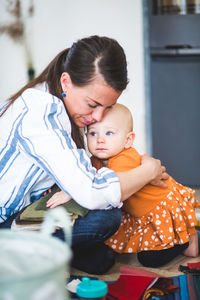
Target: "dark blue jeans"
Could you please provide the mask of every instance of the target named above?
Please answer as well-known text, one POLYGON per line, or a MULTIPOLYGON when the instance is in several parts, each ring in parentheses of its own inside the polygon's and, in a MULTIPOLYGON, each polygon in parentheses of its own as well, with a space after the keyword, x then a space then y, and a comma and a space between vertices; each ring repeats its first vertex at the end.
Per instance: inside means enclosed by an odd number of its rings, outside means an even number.
POLYGON ((5 222, 1 223, 0 224, 0 230, 2 228, 6 228, 7 229, 11 228, 12 223, 15 218, 16 218, 17 214, 16 212, 15 214, 14 214, 8 218, 5 222))
MULTIPOLYGON (((88 273, 95 274, 103 274, 109 270, 115 262, 115 257, 116 253, 110 248, 103 243, 117 231, 120 225, 121 221, 121 210, 116 208, 111 210, 92 210, 84 217, 76 220, 72 230, 72 243, 73 257, 71 263, 72 266, 78 269, 88 273)), ((63 239, 63 233, 60 229, 53 235, 59 238, 63 239)))
MULTIPOLYGON (((103 274, 114 264, 115 260, 115 252, 110 248, 104 244, 104 241, 114 234, 118 229, 120 225, 121 221, 121 210, 116 208, 109 210, 95 210, 89 211, 85 217, 79 217, 75 222, 72 229, 72 242, 73 258, 71 264, 74 267, 83 271, 93 274, 103 274)), ((0 228, 10 228, 13 220, 14 220, 17 214, 14 214, 6 220, 6 222, 0 224, 0 228)), ((62 230, 58 230, 52 235, 62 239, 63 239, 64 235, 62 230)))
POLYGON ((95 242, 103 242, 106 240, 117 231, 120 225, 121 221, 121 209, 112 209, 110 210, 93 210, 88 213, 84 218, 78 218, 75 223, 72 230, 72 245, 75 246, 81 244, 91 245, 95 242))

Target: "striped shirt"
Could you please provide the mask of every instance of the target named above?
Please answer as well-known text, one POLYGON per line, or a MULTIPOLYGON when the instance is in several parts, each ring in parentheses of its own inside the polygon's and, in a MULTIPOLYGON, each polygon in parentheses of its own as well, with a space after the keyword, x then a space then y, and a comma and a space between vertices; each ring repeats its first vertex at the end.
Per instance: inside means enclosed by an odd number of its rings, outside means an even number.
MULTIPOLYGON (((91 165, 91 161, 84 149, 78 149, 71 137, 71 123, 65 110, 63 102, 43 89, 32 88, 24 91, 20 97, 16 99, 6 112, 0 119, 0 222, 4 222, 10 215, 19 211, 26 206, 39 198, 43 192, 56 183, 61 189, 69 195, 77 202, 88 209, 109 209, 113 207, 121 207, 120 197, 121 198, 120 184, 116 173, 107 168, 103 168, 98 171, 91 165)), ((0 107, 0 113, 5 106, 5 104, 0 107)))

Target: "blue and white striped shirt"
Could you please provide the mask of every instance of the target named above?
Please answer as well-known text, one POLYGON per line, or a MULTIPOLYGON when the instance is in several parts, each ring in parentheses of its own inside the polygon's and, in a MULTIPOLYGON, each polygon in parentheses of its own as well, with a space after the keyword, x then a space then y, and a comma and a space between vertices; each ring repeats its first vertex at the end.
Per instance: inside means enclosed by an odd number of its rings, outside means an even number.
MULTIPOLYGON (((83 149, 78 149, 71 137, 71 125, 62 101, 56 97, 43 90, 33 88, 27 90, 14 102, 0 119, 0 222, 4 222, 8 217, 39 198, 41 194, 55 183, 81 205, 89 209, 109 209, 113 207, 121 207, 120 199, 121 195, 119 179, 115 173, 107 168, 103 168, 98 171, 93 167, 87 154, 83 149)), ((0 108, 0 113, 5 105, 0 108)))

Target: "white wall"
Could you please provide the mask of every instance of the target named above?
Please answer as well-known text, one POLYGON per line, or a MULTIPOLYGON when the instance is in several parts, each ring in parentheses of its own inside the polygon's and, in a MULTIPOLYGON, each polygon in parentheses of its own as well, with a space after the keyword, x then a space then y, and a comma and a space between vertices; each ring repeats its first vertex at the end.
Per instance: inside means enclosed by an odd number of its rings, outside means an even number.
MULTIPOLYGON (((142 154, 146 150, 145 135, 145 118, 144 95, 144 77, 143 54, 143 41, 142 0, 136 0, 59 0, 55 1, 43 0, 38 1, 33 1, 35 6, 35 11, 34 15, 31 19, 27 19, 27 34, 36 73, 37 75, 59 51, 66 47, 70 47, 73 42, 80 38, 95 34, 100 35, 105 35, 117 39, 124 49, 127 56, 129 77, 130 83, 119 100, 130 108, 134 117, 134 126, 136 134, 135 145, 142 154)), ((3 34, 0 38, 0 101, 2 101, 22 86, 27 81, 24 49, 21 44, 12 41, 7 35, 3 34)), ((6 0, 1 0, 0 9, 0 23, 7 21, 12 20, 9 14, 5 12, 5 6, 6 0)), ((27 14, 26 8, 29 2, 28 0, 22 0, 24 15, 27 14)))

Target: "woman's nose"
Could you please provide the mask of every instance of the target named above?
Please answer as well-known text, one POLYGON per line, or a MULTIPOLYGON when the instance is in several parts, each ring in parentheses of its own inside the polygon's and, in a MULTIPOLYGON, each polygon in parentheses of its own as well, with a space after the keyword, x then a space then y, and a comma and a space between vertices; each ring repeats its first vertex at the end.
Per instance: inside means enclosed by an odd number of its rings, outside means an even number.
POLYGON ((100 122, 101 121, 103 117, 104 109, 100 107, 99 107, 95 109, 92 114, 92 117, 95 121, 100 122))

